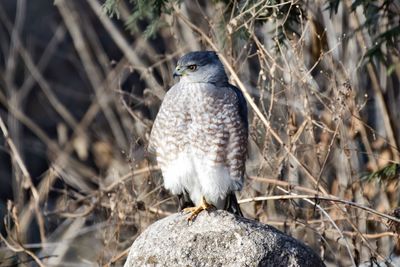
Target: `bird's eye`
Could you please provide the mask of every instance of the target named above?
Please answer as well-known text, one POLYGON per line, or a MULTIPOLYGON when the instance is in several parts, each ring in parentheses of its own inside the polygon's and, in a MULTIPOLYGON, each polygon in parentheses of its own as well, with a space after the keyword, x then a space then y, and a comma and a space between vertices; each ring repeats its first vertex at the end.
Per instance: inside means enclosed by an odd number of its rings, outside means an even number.
POLYGON ((194 65, 190 65, 186 68, 189 69, 191 71, 195 71, 197 69, 197 65, 193 64, 194 65))

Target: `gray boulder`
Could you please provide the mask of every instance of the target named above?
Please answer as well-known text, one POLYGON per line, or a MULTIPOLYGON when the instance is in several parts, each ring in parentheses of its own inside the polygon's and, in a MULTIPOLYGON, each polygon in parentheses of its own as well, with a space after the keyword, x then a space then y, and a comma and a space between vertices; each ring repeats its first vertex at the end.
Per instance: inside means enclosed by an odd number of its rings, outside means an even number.
POLYGON ((236 216, 225 211, 202 212, 191 224, 186 221, 187 215, 180 213, 174 214, 162 219, 151 225, 136 239, 132 245, 124 267, 145 266, 263 266, 304 266, 311 267, 325 266, 319 257, 307 246, 271 226, 260 223, 256 221, 236 216))

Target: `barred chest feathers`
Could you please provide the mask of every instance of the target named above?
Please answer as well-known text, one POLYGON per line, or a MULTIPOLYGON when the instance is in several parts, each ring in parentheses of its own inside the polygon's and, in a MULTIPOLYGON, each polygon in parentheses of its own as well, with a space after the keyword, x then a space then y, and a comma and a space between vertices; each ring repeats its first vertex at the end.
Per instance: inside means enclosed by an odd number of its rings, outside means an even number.
POLYGON ((157 159, 162 171, 164 179, 164 186, 174 194, 179 194, 185 191, 190 192, 190 197, 197 206, 200 202, 203 195, 209 203, 219 208, 223 208, 225 198, 227 193, 241 189, 243 181, 247 134, 243 123, 240 119, 238 109, 238 100, 236 94, 228 87, 219 89, 210 83, 184 83, 180 82, 170 89, 166 95, 154 125, 152 134, 157 150, 157 159))

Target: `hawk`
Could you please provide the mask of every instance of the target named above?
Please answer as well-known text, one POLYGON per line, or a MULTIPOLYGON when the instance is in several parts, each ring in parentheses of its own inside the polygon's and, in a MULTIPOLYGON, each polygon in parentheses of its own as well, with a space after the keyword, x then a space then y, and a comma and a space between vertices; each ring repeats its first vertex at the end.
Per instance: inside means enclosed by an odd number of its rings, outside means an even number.
POLYGON ((227 210, 238 215, 242 215, 234 192, 242 189, 245 172, 245 162, 247 155, 248 123, 247 114, 247 104, 241 91, 229 83, 223 65, 214 51, 197 51, 188 53, 179 59, 173 76, 181 77, 179 81, 167 92, 154 122, 150 136, 149 149, 156 152, 157 160, 162 172, 165 188, 180 198, 181 208, 189 203, 197 206, 183 209, 190 213, 189 221, 194 219, 201 211, 213 207, 227 210))

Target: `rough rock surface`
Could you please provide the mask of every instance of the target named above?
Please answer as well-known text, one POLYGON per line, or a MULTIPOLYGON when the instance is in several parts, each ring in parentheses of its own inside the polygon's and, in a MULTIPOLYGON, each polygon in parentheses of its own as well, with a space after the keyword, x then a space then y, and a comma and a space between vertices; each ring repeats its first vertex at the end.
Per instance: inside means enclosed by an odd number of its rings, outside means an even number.
POLYGON ((171 215, 158 221, 147 228, 135 241, 131 247, 128 258, 124 267, 143 266, 275 266, 303 266, 312 267, 325 266, 321 260, 311 249, 300 242, 288 236, 271 226, 233 215, 225 211, 214 211, 209 213, 203 212, 190 224, 186 221, 187 215, 179 213, 171 215))

